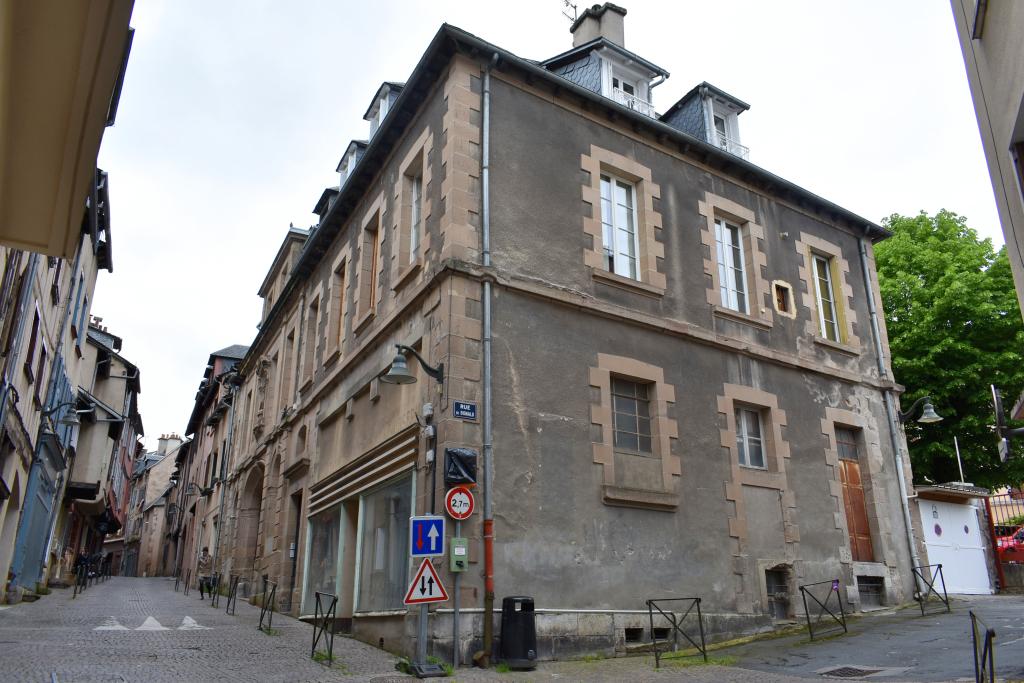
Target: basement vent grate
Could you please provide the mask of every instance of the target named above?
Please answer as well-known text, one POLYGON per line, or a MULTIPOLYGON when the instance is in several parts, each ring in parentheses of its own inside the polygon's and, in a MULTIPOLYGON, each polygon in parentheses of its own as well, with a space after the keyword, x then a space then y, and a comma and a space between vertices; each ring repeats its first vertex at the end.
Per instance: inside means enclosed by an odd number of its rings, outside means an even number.
POLYGON ((821 672, 821 675, 830 677, 841 678, 859 678, 875 674, 884 670, 882 669, 872 669, 860 667, 848 666, 845 666, 821 672))

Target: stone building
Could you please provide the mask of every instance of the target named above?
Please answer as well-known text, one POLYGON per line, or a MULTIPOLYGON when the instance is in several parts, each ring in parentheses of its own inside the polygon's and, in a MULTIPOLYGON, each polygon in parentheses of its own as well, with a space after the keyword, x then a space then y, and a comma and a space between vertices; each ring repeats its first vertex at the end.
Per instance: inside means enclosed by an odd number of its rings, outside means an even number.
POLYGON ((2 248, 3 274, 0 280, 0 334, 2 341, 0 364, 0 500, 0 529, 0 571, 6 580, 9 599, 19 599, 21 594, 53 577, 63 553, 61 538, 53 533, 63 500, 77 500, 80 492, 91 500, 96 492, 68 488, 78 453, 78 411, 89 412, 77 390, 92 381, 92 366, 83 356, 96 283, 100 270, 112 270, 107 174, 97 169, 89 199, 85 202, 76 252, 71 260, 2 248))
POLYGON ((469 543, 468 570, 455 579, 446 560, 437 563, 442 582, 461 598, 460 638, 454 643, 451 602, 431 611, 430 647, 442 657, 458 646, 463 658, 491 642, 492 600, 515 594, 535 597, 541 657, 624 650, 632 639, 646 639, 646 598, 701 596, 715 634, 748 632, 797 615, 797 585, 836 578, 844 598, 857 605, 861 586, 894 605, 908 600, 915 589, 910 565, 919 561, 905 484, 911 477, 900 430, 871 248, 886 230, 749 162, 737 119, 748 105, 710 84, 700 84, 659 116, 649 94, 669 73, 625 48, 623 9, 609 4, 587 9, 573 25, 573 49, 546 61, 530 61, 445 24, 404 84, 385 81, 366 110, 371 136, 346 147, 337 186, 325 190, 316 205, 319 223, 307 232, 289 229, 260 291, 265 303, 258 333, 238 366, 233 438, 226 450, 227 514, 234 519, 220 554, 219 570, 273 582, 292 614, 311 615, 317 590, 337 595, 339 624, 356 637, 391 650, 412 650, 415 618, 402 601, 414 568, 408 556, 409 515, 443 511, 444 484, 436 471, 448 446, 476 449, 483 466, 476 492, 481 511, 461 525, 469 543), (415 384, 385 384, 397 343, 422 356, 426 368, 407 353, 415 384))
MULTIPOLYGON (((51 551, 58 561, 50 568, 51 578, 71 581, 76 557, 81 553, 91 557, 117 548, 117 541, 107 545, 108 536, 117 539, 124 522, 128 504, 130 478, 143 427, 138 408, 138 397, 141 392, 140 370, 121 354, 122 340, 101 325, 102 319, 94 318, 89 324, 85 340, 78 349, 83 367, 75 399, 75 413, 79 422, 74 458, 71 464, 64 498, 59 504, 54 527, 54 546, 51 551)), ((112 567, 121 567, 119 555, 112 567)))
POLYGON ((0 13, 0 41, 5 47, 0 66, 0 149, 3 153, 0 175, 0 338, 0 582, 0 599, 19 599, 56 570, 63 551, 53 529, 75 454, 75 428, 62 424, 75 398, 81 357, 74 351, 84 338, 97 271, 110 266, 109 203, 106 174, 95 166, 105 128, 114 124, 130 48, 132 0, 92 0, 71 4, 50 0, 12 0, 0 13))
POLYGON ((195 577, 195 563, 203 547, 208 547, 211 554, 218 556, 218 549, 221 545, 220 524, 227 485, 225 481, 226 462, 232 401, 236 385, 225 380, 234 374, 234 368, 248 349, 243 345, 233 345, 211 353, 196 395, 195 403, 185 433, 190 440, 176 453, 177 473, 170 499, 174 500, 178 511, 167 540, 174 545, 176 575, 184 576, 187 570, 195 577))
POLYGON ((985 0, 951 0, 954 20, 965 62, 967 77, 976 112, 982 144, 987 161, 996 204, 1014 277, 1018 298, 1024 311, 1024 49, 1019 38, 1024 30, 1024 7, 1014 2, 989 2, 985 0))

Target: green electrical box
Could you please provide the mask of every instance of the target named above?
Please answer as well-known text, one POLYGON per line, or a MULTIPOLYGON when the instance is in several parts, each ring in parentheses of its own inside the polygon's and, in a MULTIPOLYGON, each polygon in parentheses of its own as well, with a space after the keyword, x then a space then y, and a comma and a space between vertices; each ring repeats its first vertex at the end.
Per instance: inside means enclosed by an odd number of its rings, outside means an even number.
POLYGON ((449 539, 450 547, 450 572, 462 572, 468 570, 468 539, 453 537, 449 539))

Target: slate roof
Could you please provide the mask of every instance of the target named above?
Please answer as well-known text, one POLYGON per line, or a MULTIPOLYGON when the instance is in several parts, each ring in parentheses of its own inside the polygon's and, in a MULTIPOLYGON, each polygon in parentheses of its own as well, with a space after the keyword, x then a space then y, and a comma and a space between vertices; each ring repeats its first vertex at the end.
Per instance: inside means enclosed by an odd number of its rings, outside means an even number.
POLYGON ((243 359, 249 347, 246 345, 236 344, 224 348, 218 351, 211 353, 211 357, 220 357, 236 359, 243 359))

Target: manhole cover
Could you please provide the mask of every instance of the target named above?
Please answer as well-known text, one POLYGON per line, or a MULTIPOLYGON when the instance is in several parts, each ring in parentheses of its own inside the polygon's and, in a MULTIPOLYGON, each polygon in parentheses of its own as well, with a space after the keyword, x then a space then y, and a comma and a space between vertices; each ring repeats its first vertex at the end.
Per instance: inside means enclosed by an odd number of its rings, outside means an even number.
POLYGON ((826 676, 840 678, 857 678, 867 676, 881 672, 884 669, 872 669, 860 667, 845 666, 821 672, 821 675, 826 676))

